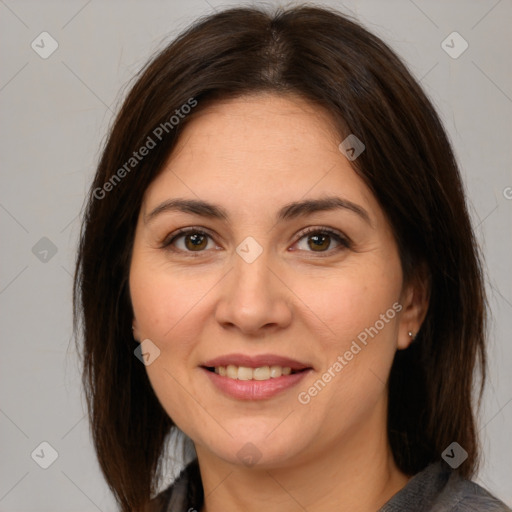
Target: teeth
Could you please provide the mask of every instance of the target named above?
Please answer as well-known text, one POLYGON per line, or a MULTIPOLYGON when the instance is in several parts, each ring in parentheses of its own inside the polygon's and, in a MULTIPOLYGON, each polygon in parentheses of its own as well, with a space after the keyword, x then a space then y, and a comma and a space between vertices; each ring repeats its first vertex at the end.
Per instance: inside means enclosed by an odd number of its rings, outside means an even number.
MULTIPOLYGON (((238 369, 236 366, 232 365, 228 365, 226 369, 227 371, 227 377, 234 379, 237 379, 238 377, 238 369)), ((219 369, 219 373, 220 375, 220 371, 219 369)))
POLYGON ((251 380, 253 377, 253 369, 245 367, 238 367, 238 380, 251 380))
POLYGON ((263 367, 255 368, 252 373, 253 373, 253 379, 256 380, 266 380, 270 379, 271 375, 270 368, 269 366, 265 366, 263 367))
POLYGON ((226 376, 229 378, 247 381, 248 380, 260 380, 258 381, 268 380, 271 378, 277 378, 283 375, 291 375, 291 367, 283 367, 275 365, 273 366, 266 366, 255 368, 244 367, 242 366, 228 365, 227 367, 221 366, 215 367, 214 372, 221 376, 226 376))

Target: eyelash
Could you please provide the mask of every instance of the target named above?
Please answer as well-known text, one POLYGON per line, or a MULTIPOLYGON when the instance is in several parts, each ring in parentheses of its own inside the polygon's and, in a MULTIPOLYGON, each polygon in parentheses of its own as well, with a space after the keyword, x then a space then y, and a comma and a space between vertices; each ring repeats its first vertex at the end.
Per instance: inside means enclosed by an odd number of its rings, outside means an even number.
MULTIPOLYGON (((345 249, 350 249, 352 246, 350 239, 339 232, 335 231, 327 227, 322 226, 316 227, 307 228, 300 233, 295 243, 297 243, 309 234, 313 234, 326 235, 336 240, 340 245, 339 247, 332 250, 330 249, 326 251, 305 251, 318 254, 321 257, 326 257, 345 249)), ((164 249, 179 253, 183 253, 191 257, 199 257, 206 250, 198 251, 184 251, 180 249, 172 248, 172 244, 178 239, 188 234, 198 234, 213 239, 212 235, 199 228, 190 227, 181 229, 167 237, 162 243, 161 248, 164 249)))

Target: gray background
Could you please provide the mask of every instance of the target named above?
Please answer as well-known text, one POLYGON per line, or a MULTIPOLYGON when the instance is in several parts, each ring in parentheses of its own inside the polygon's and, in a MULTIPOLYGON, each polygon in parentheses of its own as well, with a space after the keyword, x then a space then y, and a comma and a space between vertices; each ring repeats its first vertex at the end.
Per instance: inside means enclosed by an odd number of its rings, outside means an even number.
MULTIPOLYGON (((153 53, 197 17, 229 5, 241 5, 239 1, 219 3, 213 0, 176 1, 42 1, 0 0, 1 74, 0 78, 1 154, 0 224, 2 241, 0 291, 2 356, 0 360, 0 511, 114 511, 114 503, 97 466, 84 412, 76 354, 71 338, 71 283, 80 212, 111 118, 126 91, 125 84, 153 53), (49 32, 60 46, 48 59, 42 59, 30 46, 43 30, 49 32), (30 454, 45 440, 58 452, 58 458, 47 470, 39 467, 30 454)), ((453 142, 463 173, 478 237, 486 258, 492 321, 490 328, 490 377, 480 418, 484 460, 477 481, 512 506, 512 448, 510 440, 512 421, 512 375, 509 368, 512 358, 512 293, 510 265, 512 250, 512 208, 511 139, 512 87, 511 42, 512 4, 511 0, 449 1, 403 0, 323 1, 357 17, 371 30, 382 37, 404 58, 437 107, 453 142), (445 52, 440 43, 455 30, 470 44, 467 50, 455 60, 445 52)), ((460 49, 460 39, 450 44, 460 49)))

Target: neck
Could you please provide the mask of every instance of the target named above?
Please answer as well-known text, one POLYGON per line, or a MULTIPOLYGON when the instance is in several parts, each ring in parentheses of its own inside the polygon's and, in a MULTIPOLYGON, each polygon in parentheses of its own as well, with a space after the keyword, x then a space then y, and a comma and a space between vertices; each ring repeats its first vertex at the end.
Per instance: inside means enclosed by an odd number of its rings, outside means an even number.
POLYGON ((376 428, 375 421, 370 420, 364 425, 360 425, 351 433, 322 450, 317 446, 311 450, 312 456, 304 456, 299 460, 288 461, 281 466, 262 469, 256 466, 250 468, 226 462, 200 447, 196 447, 201 473, 205 499, 202 512, 233 512, 241 510, 249 512, 261 512, 261 504, 265 503, 265 512, 281 512, 285 510, 305 510, 312 512, 348 511, 353 512, 375 512, 408 482, 409 477, 400 472, 393 459, 384 428, 376 428))

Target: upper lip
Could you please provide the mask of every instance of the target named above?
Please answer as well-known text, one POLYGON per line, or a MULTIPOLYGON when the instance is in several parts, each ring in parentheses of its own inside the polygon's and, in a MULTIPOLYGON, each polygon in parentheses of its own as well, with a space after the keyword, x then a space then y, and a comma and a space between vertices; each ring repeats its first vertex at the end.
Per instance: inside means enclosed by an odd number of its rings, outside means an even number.
POLYGON ((201 366, 206 367, 215 367, 232 365, 253 368, 257 368, 265 366, 274 366, 289 367, 293 370, 299 370, 311 368, 311 365, 286 357, 270 354, 265 354, 252 356, 241 354, 229 354, 211 359, 203 363, 201 366))

